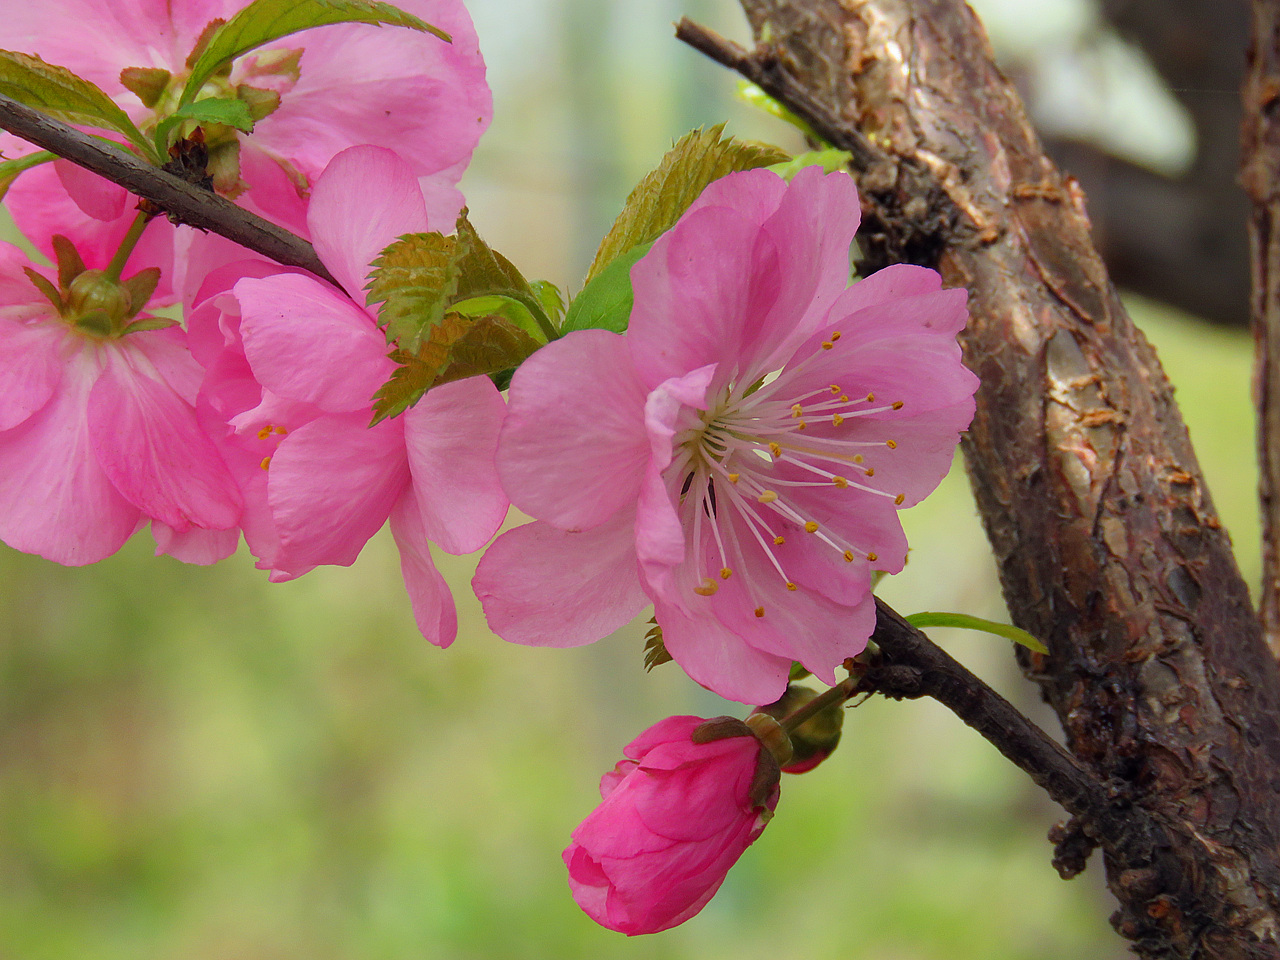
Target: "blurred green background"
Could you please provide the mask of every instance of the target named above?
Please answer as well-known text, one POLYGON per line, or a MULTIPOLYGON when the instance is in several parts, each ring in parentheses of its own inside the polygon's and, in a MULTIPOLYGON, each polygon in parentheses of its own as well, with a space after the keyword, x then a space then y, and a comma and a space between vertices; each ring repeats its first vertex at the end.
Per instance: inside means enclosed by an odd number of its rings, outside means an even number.
MULTIPOLYGON (((558 853, 595 800, 597 779, 638 731, 668 714, 733 711, 669 665, 643 674, 641 623, 589 648, 557 652, 504 645, 489 633, 465 586, 475 558, 440 558, 459 594, 460 640, 442 653, 414 630, 390 537, 378 536, 351 569, 321 569, 294 583, 269 586, 244 553, 210 570, 154 558, 144 534, 106 563, 71 570, 0 547, 0 960, 407 960, 411 958, 874 958, 882 960, 1069 960, 1127 956, 1105 919, 1113 908, 1096 865, 1070 884, 1056 879, 1044 833, 1062 814, 983 741, 934 704, 869 701, 848 714, 844 746, 814 773, 785 780, 777 816, 701 915, 674 931, 633 941, 595 926, 570 900, 558 853)), ((745 23, 730 0, 471 0, 495 90, 495 121, 464 183, 476 225, 526 272, 575 288, 596 243, 632 185, 687 128, 728 118, 731 132, 799 147, 789 129, 733 100, 734 80, 672 40, 670 22, 687 13, 745 41, 745 23)), ((1136 301, 1133 310, 1162 353, 1249 581, 1258 579, 1247 339, 1136 301)), ((1003 618, 993 570, 962 471, 956 468, 935 497, 904 515, 914 547, 908 569, 880 592, 903 611, 940 608, 1003 618)), ((1056 723, 1017 672, 1005 641, 939 630, 938 639, 1056 733, 1056 723)), ((1039 4, 1038 33, 1017 26, 1032 2, 983 4, 1005 56, 1024 54, 1029 34, 1061 41, 1088 8, 1061 0, 1039 4)), ((1172 113, 1152 149, 1174 162, 1185 146, 1172 113)), ((1163 108, 1137 72, 1121 82, 1145 115, 1163 108)))

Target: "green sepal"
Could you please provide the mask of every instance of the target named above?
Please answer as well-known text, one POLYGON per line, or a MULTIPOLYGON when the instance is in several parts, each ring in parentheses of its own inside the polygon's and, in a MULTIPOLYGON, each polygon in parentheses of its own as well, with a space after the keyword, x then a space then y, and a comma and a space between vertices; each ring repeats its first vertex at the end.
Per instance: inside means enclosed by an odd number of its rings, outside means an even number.
POLYGON ((145 107, 152 109, 160 102, 172 78, 170 71, 160 68, 126 67, 120 72, 119 79, 125 87, 136 95, 145 107))
POLYGON ((30 281, 36 288, 61 314, 65 308, 65 303, 61 291, 49 280, 41 274, 29 267, 24 266, 23 271, 30 281))
POLYGON ((919 629, 927 627, 954 627, 981 631, 993 634, 1013 641, 1038 654, 1048 654, 1049 650, 1039 639, 1015 626, 1000 623, 977 617, 956 613, 934 612, 920 612, 905 617, 907 622, 919 629))
POLYGON ((805 152, 785 162, 772 165, 768 168, 789 181, 804 168, 811 166, 820 166, 828 174, 847 169, 848 164, 852 158, 852 154, 847 151, 831 148, 821 150, 805 152))
POLYGON ((9 189, 21 173, 40 165, 57 159, 57 155, 47 151, 38 151, 21 157, 0 161, 0 200, 2 200, 9 189))
POLYGON ((635 247, 617 257, 586 285, 570 304, 562 325, 562 332, 589 329, 603 329, 622 334, 627 328, 633 304, 633 290, 630 275, 631 267, 649 251, 651 242, 635 247))
POLYGON ((0 50, 0 92, 23 104, 65 122, 118 131, 150 158, 150 145, 125 112, 98 87, 64 67, 47 63, 38 57, 14 51, 0 50))
POLYGON ((62 234, 56 234, 50 237, 58 270, 58 284, 61 289, 65 290, 69 288, 74 280, 88 269, 71 240, 62 234))
POLYGON ((80 329, 103 338, 112 337, 115 332, 111 317, 104 309, 94 309, 74 317, 74 325, 80 329))
POLYGON ((130 298, 130 311, 129 316, 134 316, 144 308, 154 293, 161 276, 161 270, 157 267, 151 267, 142 270, 121 283, 130 298))
POLYGON ((271 115, 279 106, 281 102, 281 95, 273 90, 258 88, 243 83, 236 86, 236 94, 238 101, 244 103, 247 112, 252 122, 260 121, 271 115))
POLYGON ((145 331, 165 329, 179 325, 179 321, 170 318, 158 317, 149 317, 137 320, 126 325, 123 330, 124 335, 145 331))
POLYGON ((657 168, 645 176, 627 198, 622 211, 602 241, 587 274, 588 282, 602 272, 614 259, 636 246, 653 241, 672 226, 709 183, 733 172, 767 166, 787 160, 790 156, 779 148, 766 144, 721 137, 724 125, 720 124, 708 130, 695 130, 681 138, 664 157, 657 168))
POLYGON ((194 101, 207 80, 240 56, 256 48, 297 32, 315 27, 339 23, 360 23, 402 26, 431 33, 448 43, 452 41, 448 34, 418 18, 389 4, 370 0, 255 0, 228 20, 201 37, 203 45, 190 64, 191 73, 178 102, 185 105, 194 101))

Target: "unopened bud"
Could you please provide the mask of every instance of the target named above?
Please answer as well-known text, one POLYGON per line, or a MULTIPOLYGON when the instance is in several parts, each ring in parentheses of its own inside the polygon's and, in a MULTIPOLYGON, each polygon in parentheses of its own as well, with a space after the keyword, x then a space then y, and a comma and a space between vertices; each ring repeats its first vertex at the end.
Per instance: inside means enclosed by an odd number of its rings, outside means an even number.
POLYGON ((87 319, 83 326, 95 333, 102 334, 104 317, 108 329, 115 330, 133 313, 130 294, 119 281, 107 277, 106 272, 99 270, 86 270, 71 281, 66 300, 66 317, 70 322, 79 324, 81 318, 87 319))
MULTIPOLYGON (((803 773, 815 767, 834 751, 840 740, 844 714, 843 703, 835 702, 788 732, 793 753, 787 762, 779 761, 783 771, 789 773, 803 773)), ((776 720, 784 719, 817 697, 819 693, 804 685, 790 684, 781 699, 761 708, 746 721, 750 724, 756 717, 767 716, 776 720)))

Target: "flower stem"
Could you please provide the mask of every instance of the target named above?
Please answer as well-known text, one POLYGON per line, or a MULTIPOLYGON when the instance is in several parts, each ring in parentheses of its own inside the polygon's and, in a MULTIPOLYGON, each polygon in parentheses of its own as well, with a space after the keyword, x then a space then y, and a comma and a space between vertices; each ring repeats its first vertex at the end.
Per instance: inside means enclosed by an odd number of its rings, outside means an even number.
POLYGON ((853 693, 857 685, 857 681, 850 677, 816 697, 781 720, 779 725, 789 733, 820 712, 830 706, 847 700, 853 693))
POLYGON ((134 250, 152 216, 145 212, 139 211, 122 240, 120 245, 105 271, 106 276, 113 281, 119 281, 126 262, 134 250))

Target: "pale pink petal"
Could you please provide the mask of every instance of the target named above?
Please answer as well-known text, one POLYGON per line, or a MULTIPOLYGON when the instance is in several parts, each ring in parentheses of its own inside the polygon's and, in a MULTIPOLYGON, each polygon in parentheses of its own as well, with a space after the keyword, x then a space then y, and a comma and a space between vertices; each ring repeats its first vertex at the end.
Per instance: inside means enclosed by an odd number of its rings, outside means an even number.
POLYGON ((297 576, 321 564, 350 565, 371 536, 386 522, 395 503, 399 500, 410 480, 401 424, 396 420, 386 420, 371 428, 365 413, 330 414, 305 425, 285 436, 268 467, 268 499, 282 545, 274 563, 278 571, 297 576))
POLYGON ((238 282, 234 289, 242 311, 240 328, 245 354, 260 384, 288 399, 311 403, 331 413, 369 410, 372 395, 386 381, 395 366, 387 356, 386 342, 364 310, 322 282, 297 274, 281 274, 261 280, 248 279, 238 282))
POLYGON ((197 423, 193 407, 158 377, 157 370, 144 359, 123 350, 105 354, 106 365, 89 395, 88 411, 94 452, 105 473, 123 496, 148 515, 184 533, 192 526, 222 530, 236 525, 243 505, 237 486, 215 446, 197 423))
POLYGON ((138 526, 139 511, 117 492, 93 453, 87 411, 89 392, 97 375, 96 362, 91 355, 81 354, 72 357, 64 369, 62 386, 40 411, 16 428, 0 433, 0 538, 11 547, 67 565, 80 565, 100 561, 120 548, 138 526))
POLYGON ((315 184, 308 210, 308 222, 317 254, 354 301, 364 304, 370 264, 386 247, 403 234, 428 231, 425 205, 414 172, 396 153, 382 147, 360 146, 345 150, 334 157, 315 184))
POLYGON ((497 531, 507 513, 508 500, 497 475, 495 457, 506 405, 488 377, 475 377, 438 386, 431 390, 403 416, 405 440, 414 487, 426 538, 452 554, 469 553, 482 547, 497 531))
POLYGON ((81 211, 92 218, 103 221, 113 221, 124 214, 129 194, 124 188, 95 174, 67 160, 59 159, 52 164, 62 186, 81 211))
POLYGON ((692 679, 725 698, 751 704, 771 703, 784 693, 792 661, 789 656, 780 656, 757 649, 723 626, 710 612, 694 617, 686 616, 679 608, 656 599, 655 610, 667 650, 692 679))
POLYGON ((240 322, 240 306, 232 291, 235 284, 242 279, 260 279, 287 271, 277 265, 258 260, 240 260, 217 268, 205 276, 192 302, 195 306, 185 312, 189 347, 194 358, 203 366, 209 367, 228 347, 242 353, 239 330, 240 322))
POLYGON ((413 488, 409 487, 393 508, 390 518, 390 527, 400 553, 402 574, 411 602, 416 624, 424 637, 432 644, 444 648, 453 642, 457 634, 457 613, 450 589, 431 558, 427 537, 413 488))
POLYGON ((22 323, 0 318, 0 431, 11 429, 24 421, 48 402, 61 383, 63 359, 59 350, 66 337, 65 328, 57 322, 22 323))
POLYGON ((582 331, 569 334, 542 348, 523 364, 512 379, 507 416, 499 441, 498 472, 514 504, 526 513, 566 529, 587 529, 604 521, 625 504, 636 500, 650 451, 643 418, 647 392, 631 369, 625 338, 605 331, 582 331))
POLYGON ((186 332, 180 327, 170 327, 163 329, 132 334, 124 341, 130 350, 135 350, 144 355, 164 381, 182 398, 193 406, 204 377, 204 371, 194 358, 188 346, 186 332))
MULTIPOLYGON (((22 268, 34 266, 24 251, 11 243, 0 241, 0 316, 12 320, 19 320, 50 317, 53 313, 51 304, 24 273, 22 268)), ((41 269, 40 273, 49 273, 41 269)))
POLYGON ((198 565, 210 565, 230 557, 235 551, 239 542, 240 530, 235 527, 223 530, 210 530, 192 527, 181 534, 159 520, 153 520, 151 526, 152 534, 157 544, 156 555, 170 555, 183 562, 198 565))
POLYGON ((941 289, 941 277, 936 270, 908 264, 892 264, 856 282, 841 296, 841 306, 839 311, 847 314, 888 301, 934 293, 941 289))
POLYGON ((288 173, 279 160, 265 152, 257 135, 242 141, 240 155, 241 177, 249 187, 238 201, 273 222, 305 238, 310 237, 307 221, 308 194, 288 173))
POLYGON ((493 542, 482 559, 472 583, 492 630, 509 642, 565 648, 593 642, 627 624, 648 602, 637 575, 633 536, 634 514, 627 510, 588 531, 569 533, 541 521, 510 530, 493 542))

